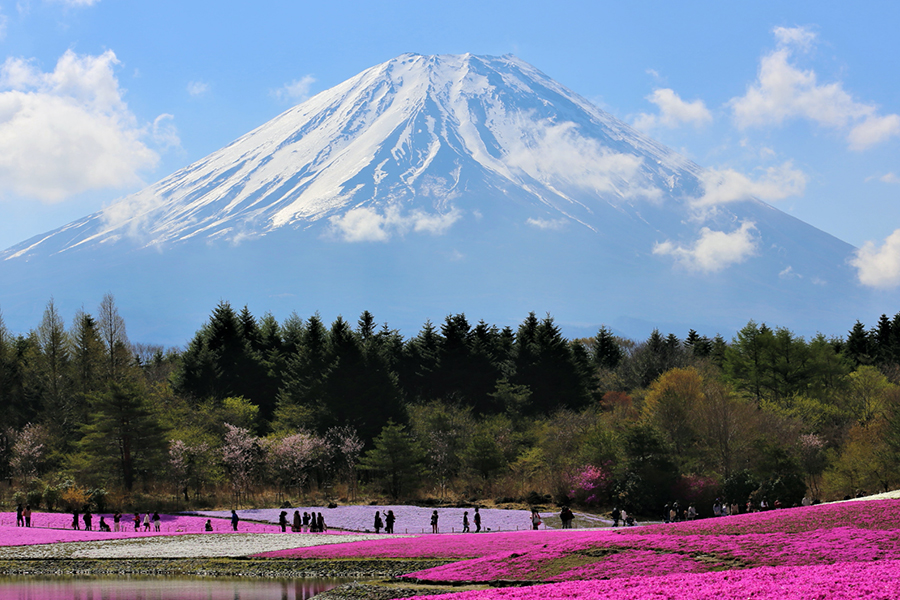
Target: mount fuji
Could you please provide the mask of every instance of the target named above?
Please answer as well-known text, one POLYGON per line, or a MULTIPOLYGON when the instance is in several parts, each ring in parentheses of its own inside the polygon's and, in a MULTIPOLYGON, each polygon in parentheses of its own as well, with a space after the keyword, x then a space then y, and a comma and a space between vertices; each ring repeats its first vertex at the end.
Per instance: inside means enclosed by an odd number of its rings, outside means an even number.
POLYGON ((654 327, 683 334, 689 329, 729 336, 751 319, 790 328, 801 334, 845 332, 872 302, 847 262, 855 248, 752 197, 726 195, 715 175, 618 120, 516 57, 404 55, 369 69, 291 109, 212 154, 103 210, 0 252, 0 305, 8 327, 22 330, 36 326, 50 297, 64 314, 112 292, 134 338, 160 343, 184 344, 221 299, 260 313, 355 317, 364 310, 411 336, 428 320, 439 321, 453 312, 500 325, 516 325, 531 311, 551 314, 569 335, 590 335, 603 323, 626 335, 645 336, 654 327))

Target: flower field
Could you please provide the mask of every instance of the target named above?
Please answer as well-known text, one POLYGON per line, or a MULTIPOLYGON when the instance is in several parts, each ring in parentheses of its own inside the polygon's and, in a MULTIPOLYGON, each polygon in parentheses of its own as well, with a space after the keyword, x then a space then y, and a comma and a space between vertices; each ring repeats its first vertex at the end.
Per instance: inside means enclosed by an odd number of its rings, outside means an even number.
MULTIPOLYGON (((280 510, 241 511, 240 533, 234 535, 226 518, 214 522, 219 534, 199 534, 208 516, 163 516, 162 532, 112 533, 71 531, 71 515, 38 513, 32 521, 40 527, 22 528, 9 525, 14 517, 5 512, 0 520, 0 559, 251 557, 259 559, 446 559, 448 564, 404 575, 407 582, 535 583, 525 587, 501 587, 431 597, 449 600, 552 600, 573 598, 689 600, 698 599, 896 599, 900 595, 900 499, 832 504, 645 527, 467 533, 402 534, 404 523, 430 514, 431 508, 390 507, 398 517, 398 535, 280 533, 280 527, 247 519, 275 520, 280 510)), ((331 508, 334 522, 365 527, 363 520, 384 507, 331 508)), ((485 510, 484 523, 515 523, 521 516, 518 510, 504 519, 485 510)), ((460 509, 445 509, 440 519, 452 520, 460 509)))
MULTIPOLYGON (((396 518, 395 533, 431 533, 430 521, 434 508, 403 505, 369 505, 367 506, 340 506, 332 509, 320 507, 298 507, 286 509, 254 509, 237 511, 241 518, 262 522, 277 523, 282 510, 287 511, 289 522, 295 510, 299 511, 301 515, 305 512, 321 512, 329 528, 361 532, 373 530, 375 512, 379 511, 383 517, 388 510, 393 510, 396 518)), ((524 510, 480 509, 483 530, 498 531, 514 531, 531 529, 531 512, 524 510)), ((467 510, 471 531, 475 530, 473 508, 438 508, 439 520, 439 530, 443 533, 461 532, 463 513, 467 510)), ((201 511, 192 514, 226 519, 231 513, 227 511, 201 511)), ((547 512, 544 517, 551 515, 547 512)))
POLYGON ((670 598, 674 600, 693 598, 817 598, 898 598, 900 586, 900 500, 842 503, 672 524, 623 529, 506 532, 486 535, 426 535, 411 539, 383 539, 265 553, 269 557, 326 558, 394 557, 456 559, 448 564, 405 576, 411 579, 439 582, 484 582, 513 581, 558 582, 553 584, 456 594, 446 598, 531 599, 552 600, 558 598, 670 598))

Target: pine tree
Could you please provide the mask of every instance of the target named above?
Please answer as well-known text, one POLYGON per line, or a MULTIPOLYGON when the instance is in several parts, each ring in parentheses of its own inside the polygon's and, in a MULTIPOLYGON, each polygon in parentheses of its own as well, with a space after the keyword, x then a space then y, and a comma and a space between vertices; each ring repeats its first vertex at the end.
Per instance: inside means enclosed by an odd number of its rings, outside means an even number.
POLYGON ((143 391, 135 384, 111 382, 108 391, 94 394, 90 398, 91 413, 89 422, 81 428, 83 436, 77 445, 81 452, 73 461, 77 469, 89 471, 99 478, 111 471, 126 490, 131 491, 137 480, 155 476, 162 459, 165 442, 162 431, 144 399, 143 391))
POLYGON ((855 366, 864 365, 868 365, 873 363, 872 346, 870 335, 865 329, 864 325, 858 320, 849 333, 844 350, 844 354, 855 366))
POLYGON ((594 339, 593 350, 593 356, 595 365, 599 368, 611 370, 616 369, 624 357, 624 353, 618 341, 610 330, 602 325, 594 339))

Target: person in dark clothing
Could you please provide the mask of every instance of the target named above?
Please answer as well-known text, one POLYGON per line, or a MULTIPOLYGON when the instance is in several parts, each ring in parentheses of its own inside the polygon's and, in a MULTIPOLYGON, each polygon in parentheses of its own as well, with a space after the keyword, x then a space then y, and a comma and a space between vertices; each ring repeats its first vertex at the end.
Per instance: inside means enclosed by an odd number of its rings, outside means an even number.
POLYGON ((79 530, 80 528, 79 517, 80 516, 78 511, 73 511, 72 529, 75 530, 79 530))
POLYGON ((614 507, 613 511, 612 509, 611 515, 613 520, 613 525, 614 527, 618 527, 619 521, 621 517, 621 513, 618 507, 614 507))
POLYGON ((376 511, 374 519, 374 524, 373 524, 376 534, 380 533, 380 531, 383 526, 382 518, 379 511, 376 511))
POLYGON ((16 527, 20 527, 24 526, 23 509, 22 504, 18 504, 16 510, 16 527))
POLYGON ((280 513, 279 518, 279 523, 282 532, 286 532, 287 522, 287 512, 282 510, 280 513))
POLYGON ((388 510, 387 514, 385 518, 385 532, 390 534, 394 533, 395 516, 392 510, 388 510))
POLYGON ((293 516, 292 531, 297 532, 302 532, 302 522, 301 517, 299 511, 295 510, 293 516))
POLYGON ((462 532, 470 532, 468 513, 468 511, 464 511, 463 519, 462 524, 463 522, 463 527, 462 532))
POLYGON ((435 509, 432 514, 431 519, 432 533, 438 533, 438 521, 439 517, 438 515, 438 511, 435 509))
POLYGON ((85 531, 92 531, 92 515, 89 509, 84 513, 83 518, 85 529, 85 531))
POLYGON ((238 531, 238 528, 239 518, 235 510, 231 510, 231 522, 233 531, 238 531))
POLYGON ((475 533, 480 532, 481 528, 481 517, 478 506, 474 510, 474 514, 473 519, 476 529, 475 533))

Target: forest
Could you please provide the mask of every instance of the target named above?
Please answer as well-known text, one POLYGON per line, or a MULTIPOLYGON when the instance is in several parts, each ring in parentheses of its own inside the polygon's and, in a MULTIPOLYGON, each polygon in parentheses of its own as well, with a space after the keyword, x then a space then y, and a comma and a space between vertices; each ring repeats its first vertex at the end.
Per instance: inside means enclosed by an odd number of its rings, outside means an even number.
POLYGON ((354 323, 339 317, 329 325, 317 315, 277 319, 220 303, 183 349, 131 343, 113 297, 107 294, 94 314, 79 310, 67 324, 51 299, 33 331, 12 334, 0 321, 0 476, 0 502, 57 510, 80 508, 136 510, 263 506, 281 503, 399 501, 435 503, 489 502, 570 505, 599 512, 617 506, 636 514, 657 515, 668 502, 694 503, 701 514, 709 513, 714 502, 791 505, 890 490, 900 486, 900 313, 868 327, 857 320, 844 337, 803 339, 787 329, 751 321, 730 338, 654 332, 644 341, 624 339, 602 326, 592 338, 566 340, 551 316, 527 315, 516 329, 469 321, 464 314, 449 315, 439 324, 428 322, 408 340, 366 311, 354 323))

